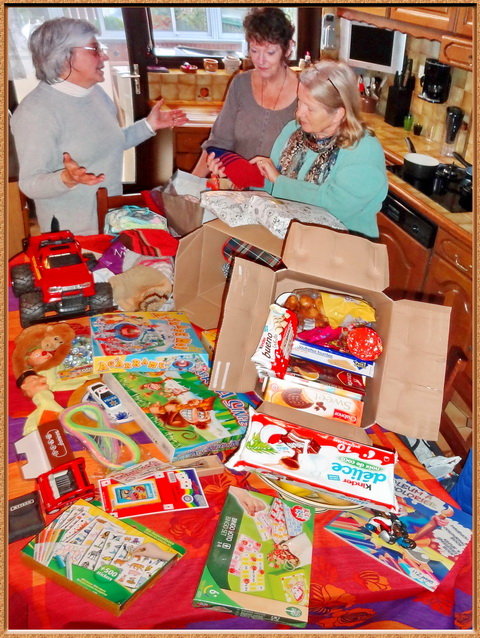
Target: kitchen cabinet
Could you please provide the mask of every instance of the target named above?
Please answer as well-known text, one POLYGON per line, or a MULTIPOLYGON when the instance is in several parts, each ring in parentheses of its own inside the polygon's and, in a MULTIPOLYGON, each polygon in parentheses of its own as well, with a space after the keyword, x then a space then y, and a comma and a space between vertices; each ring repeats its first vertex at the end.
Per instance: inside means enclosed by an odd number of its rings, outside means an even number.
POLYGON ((379 241, 387 247, 389 262, 389 286, 385 291, 388 296, 395 300, 402 299, 419 299, 421 294, 431 254, 431 250, 424 247, 415 239, 408 234, 383 213, 379 212, 377 216, 379 231, 379 241))
POLYGON ((195 166, 202 152, 201 145, 209 136, 211 128, 210 126, 201 126, 193 127, 186 126, 174 129, 174 148, 175 164, 176 168, 187 172, 191 172, 195 166))
POLYGON ((473 255, 471 243, 467 243, 462 241, 440 228, 437 235, 431 260, 424 285, 424 297, 425 301, 441 304, 452 307, 449 340, 449 348, 456 346, 462 349, 468 360, 466 370, 460 375, 455 388, 460 396, 471 409, 472 403, 472 340, 473 302, 472 297, 473 255))
POLYGON ((471 71, 473 70, 473 44, 471 40, 448 35, 444 35, 441 39, 441 46, 439 56, 439 60, 444 63, 471 71))
POLYGON ((473 7, 462 7, 457 9, 457 16, 455 26, 455 33, 461 36, 472 39, 473 37, 473 24, 475 15, 473 7))
POLYGON ((393 19, 426 27, 447 31, 453 31, 456 19, 456 8, 454 7, 435 5, 419 5, 392 7, 390 10, 390 18, 393 19))

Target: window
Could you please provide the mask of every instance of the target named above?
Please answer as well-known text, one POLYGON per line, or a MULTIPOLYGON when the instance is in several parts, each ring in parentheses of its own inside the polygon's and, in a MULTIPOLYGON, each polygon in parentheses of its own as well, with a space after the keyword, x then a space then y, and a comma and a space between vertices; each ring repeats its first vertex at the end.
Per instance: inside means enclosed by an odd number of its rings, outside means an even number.
MULTIPOLYGON (((149 6, 153 51, 154 55, 159 58, 209 55, 214 56, 222 56, 226 54, 244 54, 246 50, 243 27, 243 20, 249 8, 229 6, 221 7, 213 7, 197 5, 180 7, 149 6)), ((282 7, 295 25, 297 21, 297 7, 282 7)), ((292 57, 297 57, 295 52, 292 57)))

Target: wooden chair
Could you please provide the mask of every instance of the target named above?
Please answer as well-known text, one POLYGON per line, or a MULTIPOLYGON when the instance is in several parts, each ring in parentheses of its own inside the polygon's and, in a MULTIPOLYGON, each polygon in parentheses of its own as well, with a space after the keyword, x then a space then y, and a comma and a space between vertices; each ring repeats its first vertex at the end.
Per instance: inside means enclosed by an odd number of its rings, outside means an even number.
MULTIPOLYGON (((440 423, 440 433, 452 451, 455 456, 459 456, 462 460, 458 465, 456 469, 461 469, 466 461, 469 452, 472 446, 472 432, 466 438, 462 436, 452 419, 446 412, 447 406, 452 399, 455 391, 455 384, 458 376, 464 371, 467 364, 467 358, 464 352, 458 347, 452 347, 449 352, 447 358, 447 362, 441 420, 440 423)), ((469 409, 473 406, 470 402, 469 409)))
POLYGON ((145 207, 145 202, 141 194, 142 193, 135 193, 108 197, 108 191, 105 187, 97 189, 97 211, 99 231, 103 232, 105 217, 109 209, 121 207, 126 205, 139 206, 145 207))

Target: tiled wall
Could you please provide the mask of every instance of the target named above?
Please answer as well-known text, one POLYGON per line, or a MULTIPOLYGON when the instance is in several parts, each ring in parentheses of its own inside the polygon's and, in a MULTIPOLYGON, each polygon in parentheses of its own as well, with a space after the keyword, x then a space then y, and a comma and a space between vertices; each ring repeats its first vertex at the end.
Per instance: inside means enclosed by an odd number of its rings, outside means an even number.
MULTIPOLYGON (((406 55, 413 59, 413 73, 416 79, 410 110, 415 119, 423 124, 422 135, 429 134, 430 138, 443 143, 445 134, 446 108, 450 105, 458 106, 464 110, 465 114, 462 127, 457 136, 455 144, 456 151, 465 156, 468 161, 472 161, 474 137, 472 127, 473 83, 472 72, 452 67, 452 82, 447 102, 442 104, 434 104, 421 99, 417 96, 422 92, 419 76, 419 72, 425 65, 425 59, 430 58, 438 59, 440 48, 440 42, 416 38, 408 36, 406 55)), ((388 87, 394 79, 389 77, 389 81, 384 87, 377 109, 378 113, 384 114, 388 92, 388 87)))
POLYGON ((156 99, 163 98, 167 103, 176 102, 223 102, 228 84, 232 76, 220 69, 212 74, 201 69, 193 74, 183 72, 177 69, 171 69, 169 73, 148 73, 149 89, 149 99, 156 99))

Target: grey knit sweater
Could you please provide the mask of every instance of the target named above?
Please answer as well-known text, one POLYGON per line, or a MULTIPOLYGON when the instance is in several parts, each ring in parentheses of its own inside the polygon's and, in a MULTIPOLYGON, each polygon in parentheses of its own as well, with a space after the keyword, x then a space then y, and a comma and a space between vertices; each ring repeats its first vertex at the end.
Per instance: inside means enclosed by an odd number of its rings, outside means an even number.
POLYGON ((98 233, 96 209, 96 191, 99 186, 107 187, 109 195, 122 194, 122 173, 123 151, 137 145, 153 135, 144 119, 122 130, 118 123, 114 104, 102 88, 97 85, 87 95, 79 97, 63 93, 40 81, 38 86, 24 98, 13 114, 11 124, 20 165, 19 184, 21 191, 35 202, 37 218, 42 232, 49 232, 53 215, 59 220, 61 230, 71 230, 74 234, 83 235, 98 233), (94 174, 105 173, 105 180, 98 186, 79 185, 69 189, 61 179, 64 152, 68 152, 74 160, 94 174))

